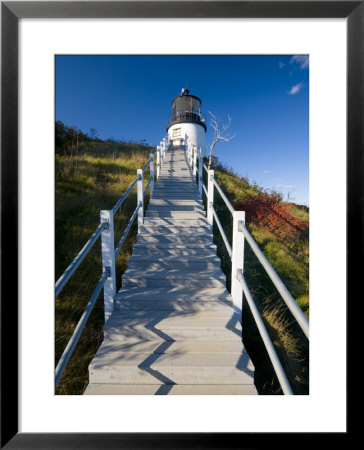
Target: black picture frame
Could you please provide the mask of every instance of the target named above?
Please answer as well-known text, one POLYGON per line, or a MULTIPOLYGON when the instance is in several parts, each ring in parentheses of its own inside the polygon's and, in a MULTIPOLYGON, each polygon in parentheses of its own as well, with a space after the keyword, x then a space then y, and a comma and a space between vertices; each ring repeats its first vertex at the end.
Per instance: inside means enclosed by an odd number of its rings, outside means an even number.
MULTIPOLYGON (((105 433, 18 433, 18 325, 16 319, 18 315, 17 293, 18 279, 18 44, 18 22, 20 18, 235 18, 347 18, 347 181, 347 303, 351 294, 360 292, 359 285, 363 272, 362 253, 363 247, 363 199, 364 98, 364 1, 203 1, 189 2, 179 1, 169 2, 167 9, 165 1, 103 1, 83 2, 41 1, 35 2, 1 1, 1 256, 1 448, 14 449, 125 449, 150 448, 154 449, 211 448, 252 448, 271 447, 266 443, 278 435, 269 433, 105 433)), ((293 434, 279 434, 279 445, 285 447, 293 434)), ((348 437, 350 429, 348 424, 347 432, 335 437, 336 441, 348 437)), ((300 437, 300 445, 312 438, 307 433, 300 437)), ((320 437, 316 434, 315 446, 320 437)), ((297 433, 292 437, 297 441, 297 433)))

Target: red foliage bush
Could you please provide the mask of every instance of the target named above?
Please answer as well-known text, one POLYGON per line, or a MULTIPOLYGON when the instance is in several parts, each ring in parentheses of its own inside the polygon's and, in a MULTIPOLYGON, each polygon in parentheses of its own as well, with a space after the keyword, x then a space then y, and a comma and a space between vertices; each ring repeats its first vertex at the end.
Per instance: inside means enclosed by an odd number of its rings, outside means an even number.
POLYGON ((249 196, 247 200, 233 205, 236 210, 242 210, 246 212, 246 220, 254 223, 263 225, 280 240, 284 240, 287 238, 299 238, 302 233, 306 230, 307 225, 292 214, 293 205, 282 202, 281 195, 276 193, 270 194, 264 192, 259 194, 256 196, 249 196))

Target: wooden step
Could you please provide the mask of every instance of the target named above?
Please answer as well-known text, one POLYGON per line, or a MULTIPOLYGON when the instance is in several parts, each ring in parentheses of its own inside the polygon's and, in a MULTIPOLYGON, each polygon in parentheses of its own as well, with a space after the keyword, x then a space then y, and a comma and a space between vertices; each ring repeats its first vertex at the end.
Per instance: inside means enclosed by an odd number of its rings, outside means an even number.
POLYGON ((148 288, 149 287, 176 287, 183 286, 187 289, 198 287, 205 287, 203 288, 225 286, 226 282, 225 275, 219 269, 204 271, 199 271, 199 273, 194 273, 190 271, 175 269, 155 271, 145 272, 132 268, 126 270, 122 276, 122 287, 131 287, 136 286, 148 288))
POLYGON ((169 211, 167 210, 163 211, 151 210, 147 210, 145 216, 147 218, 170 218, 174 219, 173 218, 181 220, 181 219, 188 220, 193 220, 204 219, 205 215, 204 211, 169 211))
POLYGON ((119 358, 112 353, 108 353, 105 359, 96 355, 89 367, 89 379, 91 383, 132 384, 190 384, 194 385, 203 384, 254 384, 254 367, 248 365, 249 357, 245 358, 243 354, 202 353, 198 354, 190 353, 164 353, 160 354, 140 353, 121 353, 119 358))
POLYGON ((185 245, 187 248, 191 245, 196 245, 200 246, 212 244, 213 242, 213 238, 212 234, 204 234, 190 235, 162 234, 164 235, 152 234, 147 235, 145 234, 137 234, 137 244, 153 244, 157 246, 157 247, 161 244, 181 245, 185 245))
POLYGON ((88 385, 84 394, 85 395, 258 395, 257 390, 253 384, 223 385, 183 385, 179 384, 175 385, 137 385, 131 384, 127 385, 109 384, 97 384, 93 383, 88 385))
POLYGON ((257 395, 254 384, 254 367, 242 341, 241 319, 226 288, 226 279, 221 269, 221 261, 217 256, 211 228, 207 221, 201 196, 197 188, 196 179, 187 163, 185 149, 173 149, 168 152, 149 204, 126 270, 122 276, 122 286, 114 300, 114 310, 104 327, 104 340, 89 367, 89 384, 84 395, 257 395))
POLYGON ((176 234, 178 235, 182 233, 187 236, 190 235, 197 235, 201 234, 205 235, 207 234, 211 234, 210 228, 208 225, 202 226, 190 227, 170 226, 172 225, 167 226, 161 225, 163 226, 154 225, 153 227, 144 225, 141 225, 140 229, 138 234, 143 235, 151 235, 158 234, 156 235, 169 234, 176 234))
POLYGON ((162 213, 179 211, 188 212, 203 212, 204 214, 203 206, 201 205, 196 204, 194 205, 171 205, 169 206, 149 205, 147 211, 150 212, 164 212, 162 213))
POLYGON ((197 200, 181 200, 155 199, 154 197, 150 199, 149 204, 149 205, 156 206, 165 206, 169 207, 180 206, 197 206, 202 205, 202 201, 201 199, 197 200))
POLYGON ((210 226, 207 221, 206 217, 195 219, 170 218, 166 217, 161 218, 156 217, 152 218, 153 217, 144 217, 144 226, 151 228, 155 226, 164 226, 187 227, 195 227, 206 226, 210 228, 210 226))
POLYGON ((145 340, 156 340, 161 342, 168 341, 229 341, 242 342, 242 331, 239 319, 236 315, 225 311, 171 312, 157 312, 143 311, 138 314, 132 314, 129 312, 115 311, 106 323, 104 329, 104 340, 114 340, 133 343, 145 340))
POLYGON ((156 246, 150 245, 134 244, 133 251, 133 256, 139 256, 143 255, 150 256, 154 256, 164 258, 172 256, 185 257, 191 257, 216 256, 216 246, 189 247, 183 246, 178 247, 172 246, 165 246, 157 248, 156 246))
POLYGON ((209 311, 229 311, 232 307, 232 302, 214 301, 209 300, 209 301, 198 300, 194 301, 177 299, 175 300, 154 301, 148 300, 124 300, 116 299, 114 304, 115 308, 115 311, 169 311, 186 312, 209 311))
POLYGON ((232 300, 231 296, 224 286, 204 288, 203 286, 198 286, 194 288, 190 288, 188 291, 182 286, 170 288, 171 287, 156 287, 147 289, 136 286, 132 288, 127 288, 121 287, 115 297, 116 301, 121 300, 141 300, 156 301, 154 300, 163 301, 177 301, 184 302, 190 300, 191 302, 198 301, 205 302, 220 301, 231 304, 232 300))
MULTIPOLYGON (((164 243, 160 243, 158 244, 158 248, 163 249, 193 249, 193 248, 202 250, 209 249, 214 250, 216 253, 216 245, 212 243, 208 243, 190 242, 185 244, 181 243, 166 242, 164 243)), ((134 250, 135 248, 144 247, 156 247, 156 243, 138 242, 134 245, 134 250)))

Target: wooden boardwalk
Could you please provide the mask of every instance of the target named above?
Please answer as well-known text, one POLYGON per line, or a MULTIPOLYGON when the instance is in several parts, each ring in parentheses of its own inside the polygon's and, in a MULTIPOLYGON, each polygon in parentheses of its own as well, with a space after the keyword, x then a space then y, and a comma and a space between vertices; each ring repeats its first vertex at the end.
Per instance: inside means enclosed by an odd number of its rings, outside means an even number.
POLYGON ((122 278, 122 287, 115 297, 115 310, 105 325, 103 342, 89 367, 89 383, 85 395, 130 394, 152 395, 179 394, 185 395, 242 394, 258 394, 254 385, 254 367, 242 343, 242 329, 237 315, 234 311, 231 296, 226 289, 226 282, 203 208, 202 200, 182 148, 168 151, 131 257, 128 262, 128 268, 122 278))

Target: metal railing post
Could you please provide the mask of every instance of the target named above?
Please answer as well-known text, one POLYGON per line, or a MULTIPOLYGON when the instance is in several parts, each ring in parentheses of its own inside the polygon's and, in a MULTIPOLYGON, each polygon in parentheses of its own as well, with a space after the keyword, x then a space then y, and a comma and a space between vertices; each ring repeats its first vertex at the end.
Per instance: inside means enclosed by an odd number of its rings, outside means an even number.
POLYGON ((198 184, 199 192, 201 195, 202 196, 202 161, 202 151, 200 147, 199 156, 199 160, 198 177, 198 184))
POLYGON ((150 197, 154 196, 153 195, 154 189, 154 154, 151 153, 150 156, 150 197))
POLYGON ((104 310, 105 322, 108 320, 114 309, 114 297, 116 293, 115 259, 114 242, 114 215, 112 210, 100 210, 100 223, 107 222, 107 227, 101 232, 101 237, 102 264, 104 271, 109 270, 109 275, 106 280, 104 286, 104 310))
POLYGON ((214 177, 214 170, 209 170, 208 173, 208 185, 207 206, 207 219, 212 231, 213 223, 213 208, 212 210, 214 199, 214 185, 213 181, 214 177))
POLYGON ((138 213, 138 232, 140 232, 140 228, 143 224, 144 210, 143 187, 143 173, 142 169, 137 169, 137 176, 138 180, 137 185, 137 205, 141 205, 140 206, 138 213))
POLYGON ((197 148, 195 147, 194 146, 193 162, 193 173, 194 177, 196 177, 197 161, 197 148))
POLYGON ((156 173, 157 179, 159 178, 161 161, 160 160, 160 149, 158 145, 157 147, 157 152, 156 150, 157 159, 156 164, 157 162, 157 167, 156 165, 157 171, 157 175, 156 173))
POLYGON ((163 139, 160 143, 161 160, 162 164, 163 163, 164 157, 164 144, 163 139))
POLYGON ((233 299, 233 303, 235 307, 242 311, 242 306, 243 294, 241 285, 239 279, 239 271, 243 272, 244 266, 244 236, 239 225, 240 222, 245 223, 245 211, 234 211, 233 216, 233 225, 232 248, 232 255, 231 262, 232 260, 231 279, 231 294, 233 299))

